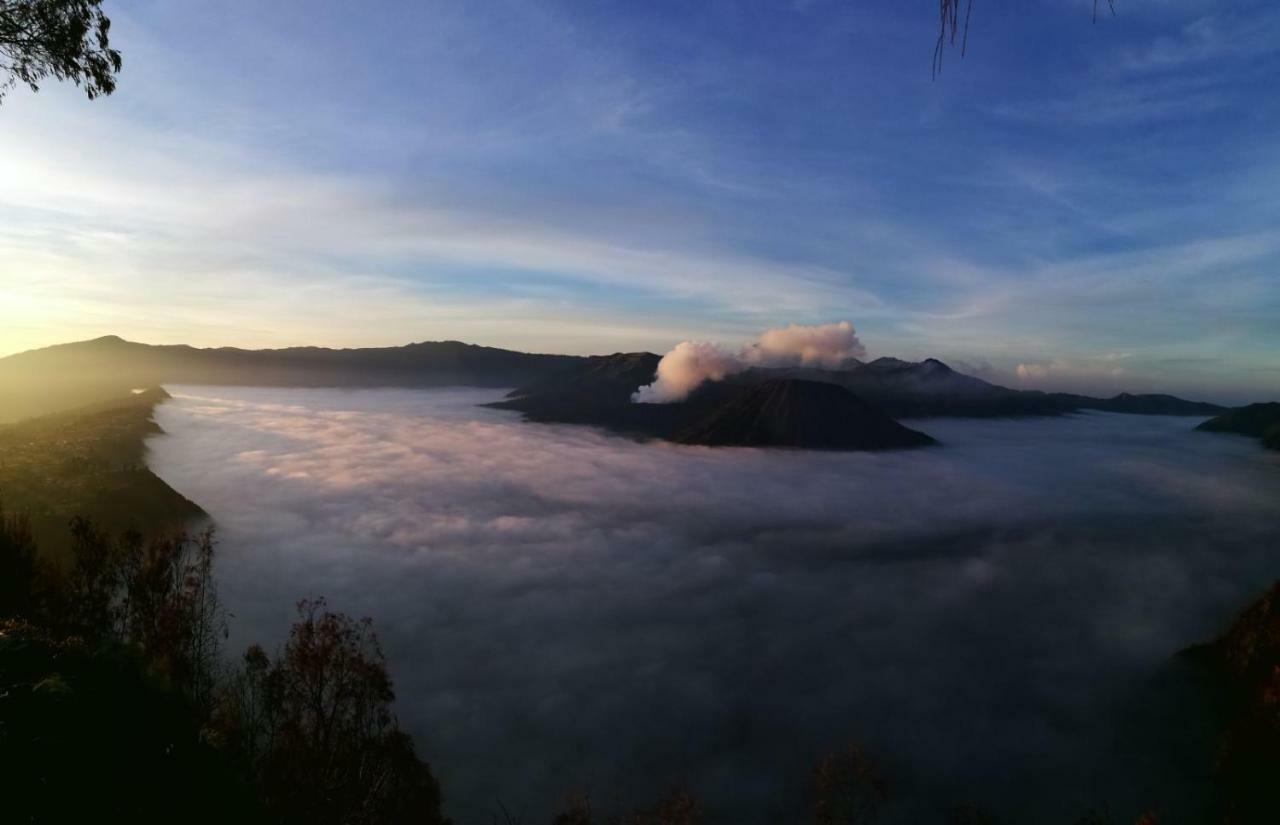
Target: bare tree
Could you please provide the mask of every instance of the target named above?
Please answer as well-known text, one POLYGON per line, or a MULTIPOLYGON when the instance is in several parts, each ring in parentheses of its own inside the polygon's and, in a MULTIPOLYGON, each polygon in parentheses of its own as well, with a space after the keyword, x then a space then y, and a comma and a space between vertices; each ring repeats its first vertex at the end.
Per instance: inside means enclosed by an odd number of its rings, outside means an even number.
POLYGON ((120 635, 141 647, 155 666, 173 680, 203 712, 209 710, 220 661, 221 647, 228 630, 213 574, 214 534, 211 527, 192 538, 184 533, 157 537, 146 543, 137 532, 125 533, 116 552, 120 592, 116 614, 120 635))

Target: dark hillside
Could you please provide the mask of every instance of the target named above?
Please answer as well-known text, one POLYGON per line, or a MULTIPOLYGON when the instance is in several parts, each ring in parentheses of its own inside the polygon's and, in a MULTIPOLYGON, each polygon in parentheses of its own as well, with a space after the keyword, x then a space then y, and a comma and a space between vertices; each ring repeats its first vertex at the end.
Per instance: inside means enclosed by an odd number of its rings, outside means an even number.
POLYGON ((1271 449, 1280 450, 1280 402, 1253 404, 1229 411, 1199 425, 1196 430, 1207 432, 1237 434, 1262 439, 1263 445, 1271 449))
POLYGON ((1215 821, 1249 825, 1275 822, 1280 805, 1280 730, 1280 582, 1276 583, 1238 617, 1228 630, 1214 642, 1189 649, 1186 654, 1204 672, 1209 709, 1218 721, 1220 740, 1214 765, 1215 821))
POLYGON ((72 411, 0 426, 0 498, 8 511, 29 514, 39 544, 58 553, 67 546, 67 524, 73 516, 83 516, 114 532, 131 527, 150 527, 148 532, 180 527, 204 512, 150 471, 144 463, 145 437, 160 431, 151 418, 154 406, 169 396, 161 389, 156 388, 72 411))
POLYGON ((1055 395, 1081 408, 1128 414, 1182 416, 1212 416, 1224 412, 1227 408, 1213 403, 1192 401, 1165 394, 1138 394, 1122 393, 1107 399, 1076 395, 1055 395))
POLYGON ((3 821, 19 823, 127 822, 142 825, 178 822, 218 824, 232 822, 255 823, 268 821, 250 786, 230 762, 206 741, 197 715, 181 695, 152 673, 133 646, 119 643, 96 645, 77 637, 62 637, 20 621, 0 622, 0 771, 5 789, 3 821))
POLYGON ((133 388, 175 383, 272 386, 419 387, 452 386, 514 387, 564 368, 581 360, 572 356, 529 354, 450 341, 416 343, 398 347, 343 349, 304 347, 269 350, 248 350, 233 348, 201 349, 183 345, 152 346, 111 337, 50 347, 0 359, 0 421, 22 419, 118 396, 133 388))

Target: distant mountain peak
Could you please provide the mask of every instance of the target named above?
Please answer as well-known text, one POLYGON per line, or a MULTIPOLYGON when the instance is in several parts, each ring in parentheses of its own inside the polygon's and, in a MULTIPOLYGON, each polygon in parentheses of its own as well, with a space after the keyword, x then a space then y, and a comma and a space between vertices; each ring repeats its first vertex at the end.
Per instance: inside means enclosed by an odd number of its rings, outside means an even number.
POLYGON ((921 362, 921 366, 927 367, 936 372, 951 372, 953 371, 947 364, 936 358, 930 357, 921 362))

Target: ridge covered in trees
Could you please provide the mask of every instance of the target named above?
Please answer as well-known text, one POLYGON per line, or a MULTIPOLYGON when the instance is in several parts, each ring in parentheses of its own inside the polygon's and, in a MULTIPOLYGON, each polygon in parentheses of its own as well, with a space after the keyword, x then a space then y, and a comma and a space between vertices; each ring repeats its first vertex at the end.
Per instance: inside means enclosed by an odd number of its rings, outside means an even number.
POLYGON ((395 719, 393 683, 370 619, 354 620, 318 599, 303 600, 287 642, 277 654, 252 646, 235 662, 226 658, 228 617, 219 600, 214 572, 215 540, 211 527, 193 535, 182 526, 204 513, 144 466, 145 437, 160 430, 150 418, 154 405, 168 396, 155 388, 87 408, 0 428, 0 776, 5 777, 4 820, 27 823, 106 821, 152 822, 391 823, 443 824, 439 784, 395 719))
POLYGON ((331 610, 323 599, 303 600, 284 648, 274 656, 254 645, 233 665, 223 660, 228 618, 219 601, 213 573, 213 530, 145 539, 135 530, 114 537, 83 519, 72 520, 70 562, 65 564, 39 555, 27 517, 0 511, 0 773, 13 783, 4 803, 6 815, 30 824, 93 820, 170 823, 178 810, 183 821, 303 823, 444 823, 438 782, 394 717, 394 687, 372 624, 331 610))
POLYGON ((29 518, 34 537, 44 551, 64 555, 72 539, 65 527, 74 516, 81 516, 116 534, 127 529, 166 531, 178 529, 192 519, 204 515, 202 509, 155 475, 145 464, 145 438, 160 431, 152 419, 154 406, 170 396, 162 389, 157 386, 139 393, 126 392, 111 400, 0 427, 0 498, 11 512, 21 512, 29 518))

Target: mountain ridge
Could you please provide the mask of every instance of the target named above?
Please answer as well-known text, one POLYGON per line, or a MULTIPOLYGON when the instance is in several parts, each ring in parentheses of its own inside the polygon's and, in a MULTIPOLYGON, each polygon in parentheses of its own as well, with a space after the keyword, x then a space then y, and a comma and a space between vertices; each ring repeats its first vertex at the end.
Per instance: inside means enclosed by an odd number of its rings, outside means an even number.
POLYGON ((253 350, 233 347, 199 348, 184 344, 151 345, 108 335, 86 341, 55 345, 0 358, 0 421, 27 418, 121 396, 134 388, 170 383, 310 387, 432 387, 458 385, 500 388, 519 385, 578 363, 580 356, 524 353, 454 341, 418 342, 396 347, 347 348, 301 347, 253 350))
MULTIPOLYGON (((618 419, 611 426, 644 435, 689 422, 671 413, 642 414, 620 409, 638 387, 651 383, 662 356, 647 352, 614 353, 606 356, 579 356, 521 352, 452 340, 415 342, 399 346, 343 348, 300 346, 270 349, 247 349, 229 346, 200 348, 184 344, 147 344, 109 335, 89 340, 55 345, 0 358, 0 421, 21 419, 119 396, 135 387, 172 383, 308 387, 433 387, 437 386, 518 387, 500 406, 518 410, 534 420, 599 423, 600 417, 618 419), (639 420, 646 417, 665 420, 661 425, 639 420)), ((916 362, 885 356, 865 363, 852 358, 837 371, 812 368, 755 368, 697 391, 701 403, 726 400, 736 388, 782 377, 836 384, 898 418, 943 416, 994 417, 1062 414, 1087 409, 1146 414, 1217 415, 1228 408, 1169 396, 1121 394, 1108 399, 1007 388, 955 370, 935 357, 916 362)))

